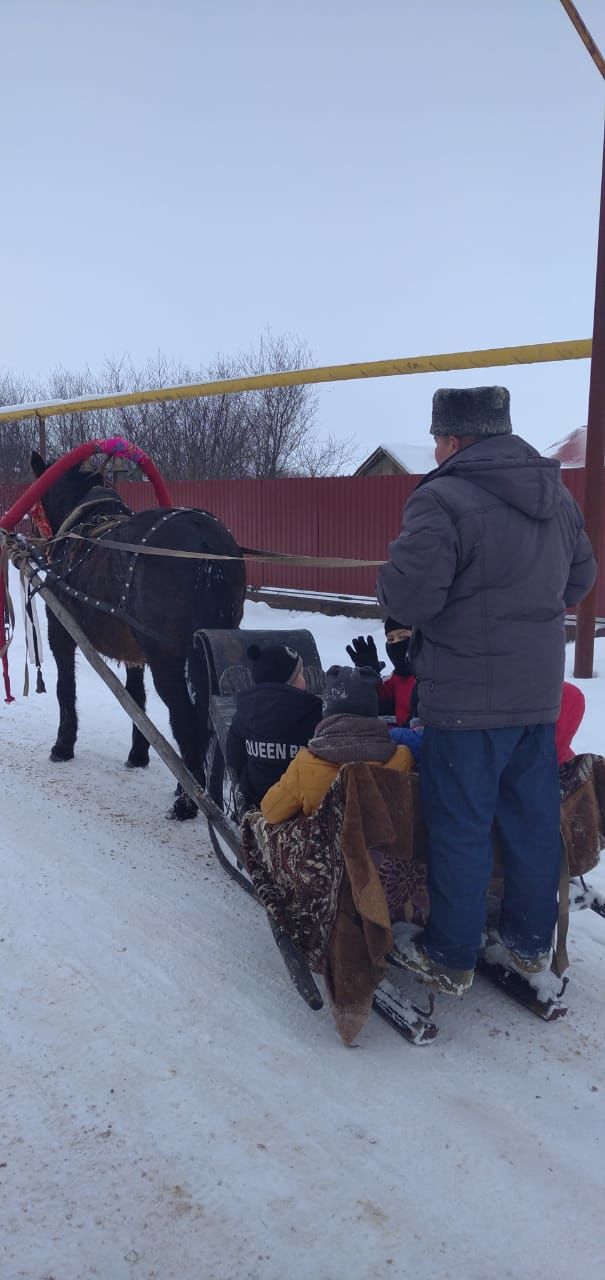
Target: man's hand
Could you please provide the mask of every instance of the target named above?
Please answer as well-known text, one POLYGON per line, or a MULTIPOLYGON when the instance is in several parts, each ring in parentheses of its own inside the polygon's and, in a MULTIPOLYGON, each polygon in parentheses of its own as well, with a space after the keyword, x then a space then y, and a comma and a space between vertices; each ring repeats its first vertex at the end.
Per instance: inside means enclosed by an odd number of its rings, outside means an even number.
POLYGON ((368 667, 374 670, 379 677, 386 664, 379 661, 376 646, 372 637, 367 637, 359 636, 352 641, 352 644, 346 647, 347 653, 356 667, 368 667))

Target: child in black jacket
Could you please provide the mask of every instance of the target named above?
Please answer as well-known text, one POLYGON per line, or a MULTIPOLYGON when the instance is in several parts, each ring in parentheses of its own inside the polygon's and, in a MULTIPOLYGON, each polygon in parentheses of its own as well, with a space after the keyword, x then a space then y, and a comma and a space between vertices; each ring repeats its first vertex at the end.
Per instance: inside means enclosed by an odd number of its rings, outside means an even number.
POLYGON ((236 773, 241 791, 248 805, 257 808, 266 791, 279 779, 301 747, 306 746, 323 715, 321 698, 307 692, 301 658, 295 651, 285 646, 272 646, 262 649, 252 644, 247 651, 253 665, 254 686, 239 693, 236 712, 229 730, 226 747, 227 764, 236 773))

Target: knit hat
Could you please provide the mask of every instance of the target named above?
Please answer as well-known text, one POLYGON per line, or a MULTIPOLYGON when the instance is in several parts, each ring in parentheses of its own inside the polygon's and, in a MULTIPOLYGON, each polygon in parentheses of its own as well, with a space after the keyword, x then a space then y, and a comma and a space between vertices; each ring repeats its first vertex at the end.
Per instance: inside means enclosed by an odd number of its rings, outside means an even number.
POLYGON ((284 645, 269 646, 262 649, 257 644, 251 644, 246 651, 253 665, 253 676, 255 683, 269 682, 291 684, 303 669, 302 659, 296 651, 284 645))
POLYGON ((433 436, 469 436, 483 437, 513 433, 510 417, 510 397, 507 388, 499 386, 460 389, 438 389, 433 396, 431 432, 433 436))
POLYGON ((384 625, 385 635, 402 630, 409 631, 411 632, 412 628, 408 625, 396 620, 389 616, 384 619, 384 625))
POLYGON ((323 701, 324 717, 346 714, 373 717, 378 716, 377 679, 376 672, 368 667, 355 668, 346 666, 331 666, 326 673, 323 701))

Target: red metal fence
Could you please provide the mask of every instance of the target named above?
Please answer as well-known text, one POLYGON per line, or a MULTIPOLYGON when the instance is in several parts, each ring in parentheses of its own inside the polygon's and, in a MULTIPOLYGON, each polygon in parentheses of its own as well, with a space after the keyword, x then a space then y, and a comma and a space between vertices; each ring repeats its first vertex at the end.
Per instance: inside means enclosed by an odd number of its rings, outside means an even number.
MULTIPOLYGON (((385 558, 387 545, 399 530, 403 504, 418 482, 410 477, 336 477, 323 479, 243 480, 171 484, 175 501, 184 505, 202 505, 224 519, 242 545, 281 552, 371 560, 385 558)), ((250 561, 248 572, 251 585, 276 586, 359 595, 375 595, 376 570, 360 568, 342 570, 269 565, 250 561)))
MULTIPOLYGON (((293 478, 278 480, 221 480, 173 482, 169 485, 175 505, 202 507, 216 514, 227 524, 241 545, 280 552, 374 560, 386 558, 388 544, 399 532, 402 507, 419 480, 409 476, 378 476, 372 477, 293 478)), ((252 586, 272 586, 355 595, 375 595, 376 569, 361 568, 345 570, 280 566, 249 561, 248 578, 252 586)), ((140 510, 154 503, 148 483, 123 481, 118 488, 131 509, 140 510)), ((580 502, 584 492, 584 469, 562 471, 563 481, 580 502)), ((8 509, 26 486, 0 483, 0 512, 8 509)), ((598 616, 605 617, 605 575, 600 582, 597 605, 598 616)), ((605 564, 605 530, 599 559, 605 564)))

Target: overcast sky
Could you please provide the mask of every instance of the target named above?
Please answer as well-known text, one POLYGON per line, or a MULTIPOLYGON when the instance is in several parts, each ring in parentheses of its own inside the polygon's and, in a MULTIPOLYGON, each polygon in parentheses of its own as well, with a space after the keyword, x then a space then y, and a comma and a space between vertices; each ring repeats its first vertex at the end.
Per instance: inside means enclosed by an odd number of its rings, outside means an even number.
MULTIPOLYGON (((0 367, 43 376, 57 363, 76 369, 127 351, 140 364, 157 350, 195 366, 250 345, 265 326, 301 335, 321 364, 591 336, 603 121, 603 82, 557 0, 169 0, 0 0, 2 143, 0 367)), ((423 440, 434 387, 503 381, 511 388, 514 429, 544 447, 587 419, 588 361, 520 370, 386 379, 327 388, 320 393, 320 424, 338 436, 354 435, 361 457, 383 440, 423 440)), ((605 46, 605 0, 577 0, 602 50, 605 46)))

